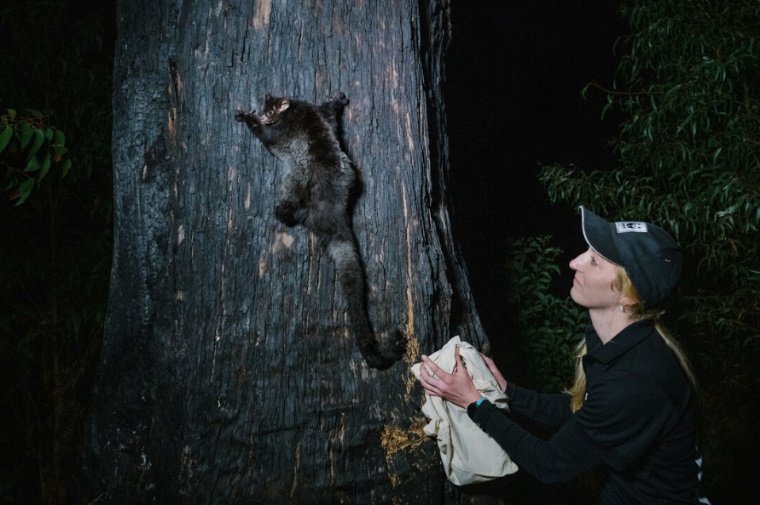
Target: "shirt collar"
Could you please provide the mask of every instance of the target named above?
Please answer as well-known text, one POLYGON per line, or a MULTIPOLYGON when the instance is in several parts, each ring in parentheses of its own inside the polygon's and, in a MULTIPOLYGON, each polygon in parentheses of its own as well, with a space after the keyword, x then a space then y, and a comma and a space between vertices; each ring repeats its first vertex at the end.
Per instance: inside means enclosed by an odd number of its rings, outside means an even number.
POLYGON ((608 363, 614 360, 647 338, 654 330, 654 326, 651 320, 641 320, 631 324, 625 328, 614 337, 607 344, 603 344, 598 335, 591 325, 587 328, 586 335, 587 355, 602 363, 608 363))

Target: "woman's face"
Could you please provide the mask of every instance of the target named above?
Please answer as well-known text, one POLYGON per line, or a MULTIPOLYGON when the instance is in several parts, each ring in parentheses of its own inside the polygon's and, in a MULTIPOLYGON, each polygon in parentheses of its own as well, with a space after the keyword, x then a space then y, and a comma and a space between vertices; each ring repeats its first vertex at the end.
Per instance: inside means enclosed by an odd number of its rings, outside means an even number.
POLYGON ((576 272, 570 294, 572 299, 580 305, 590 310, 597 309, 613 308, 619 304, 620 295, 612 288, 616 278, 616 266, 598 253, 592 247, 570 262, 570 268, 576 272))

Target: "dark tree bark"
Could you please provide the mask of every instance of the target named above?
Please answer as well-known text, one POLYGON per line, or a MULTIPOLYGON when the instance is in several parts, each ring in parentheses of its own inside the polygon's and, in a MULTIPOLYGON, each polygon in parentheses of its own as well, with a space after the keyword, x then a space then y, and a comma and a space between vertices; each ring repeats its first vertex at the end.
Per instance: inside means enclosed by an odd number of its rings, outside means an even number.
POLYGON ((421 433, 423 392, 408 370, 422 352, 431 353, 456 334, 482 348, 486 341, 452 237, 446 205, 447 140, 443 99, 443 64, 449 33, 447 0, 412 1, 216 2, 169 0, 119 0, 114 99, 115 248, 107 325, 77 487, 80 500, 101 497, 104 503, 355 503, 434 504, 473 501, 447 483, 434 442, 421 433), (234 117, 236 107, 257 107, 267 92, 319 103, 339 89, 351 100, 341 121, 346 150, 362 175, 351 222, 366 269, 368 314, 376 331, 401 327, 408 339, 407 357, 380 373, 366 366, 347 329, 344 308, 330 259, 303 227, 285 228, 274 219, 276 181, 283 168, 234 117))

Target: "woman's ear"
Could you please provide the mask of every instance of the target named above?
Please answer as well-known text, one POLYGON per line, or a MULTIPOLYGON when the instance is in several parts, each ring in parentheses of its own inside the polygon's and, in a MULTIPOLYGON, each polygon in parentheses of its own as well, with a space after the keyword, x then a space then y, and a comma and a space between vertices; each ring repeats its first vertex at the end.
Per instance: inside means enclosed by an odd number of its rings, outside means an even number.
POLYGON ((620 295, 619 302, 621 312, 625 309, 629 309, 629 313, 636 305, 636 301, 630 297, 625 295, 620 295))

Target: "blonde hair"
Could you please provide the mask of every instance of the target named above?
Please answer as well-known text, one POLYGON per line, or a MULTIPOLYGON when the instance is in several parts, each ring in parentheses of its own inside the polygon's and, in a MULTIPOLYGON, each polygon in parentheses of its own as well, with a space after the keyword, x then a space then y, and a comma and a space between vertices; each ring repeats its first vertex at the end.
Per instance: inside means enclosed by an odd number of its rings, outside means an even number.
MULTIPOLYGON (((616 278, 611 287, 634 302, 629 307, 633 319, 638 320, 646 319, 652 320, 657 331, 676 357, 693 391, 697 391, 697 383, 688 358, 680 345, 661 324, 659 320, 665 310, 658 308, 646 309, 630 279, 622 267, 616 266, 616 278)), ((582 358, 588 352, 584 338, 576 348, 576 370, 574 384, 565 392, 571 395, 571 408, 574 413, 583 405, 586 387, 586 379, 583 367, 582 358)))

